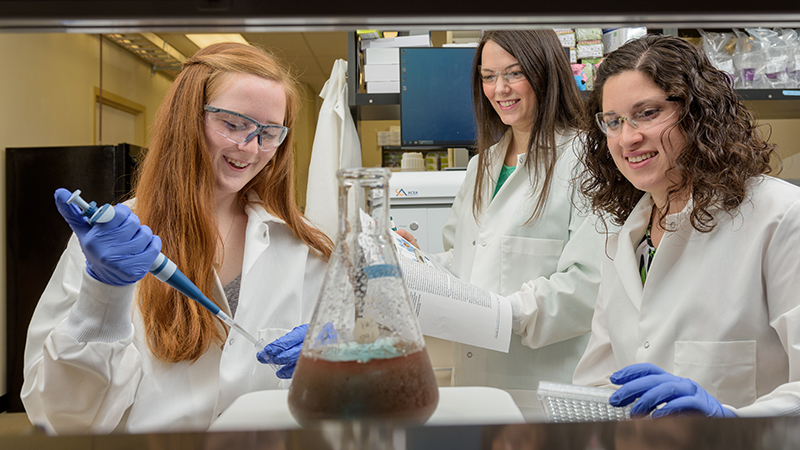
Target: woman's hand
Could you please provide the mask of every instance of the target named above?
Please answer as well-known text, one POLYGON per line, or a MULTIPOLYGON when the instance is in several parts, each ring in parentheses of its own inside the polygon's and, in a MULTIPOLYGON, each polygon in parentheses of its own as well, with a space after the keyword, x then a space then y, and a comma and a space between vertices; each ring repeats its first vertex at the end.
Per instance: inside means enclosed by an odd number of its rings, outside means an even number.
POLYGON ((283 366, 276 373, 277 378, 288 379, 292 377, 296 364, 301 352, 304 339, 309 325, 303 324, 295 328, 280 338, 265 346, 265 348, 257 353, 257 358, 259 362, 266 364, 274 364, 283 366))
POLYGON ((139 219, 125 204, 119 204, 114 207, 115 215, 109 222, 90 225, 75 205, 66 203, 71 194, 68 190, 61 188, 55 191, 55 200, 57 209, 76 235, 86 258, 86 270, 94 278, 109 285, 122 286, 135 283, 144 277, 160 252, 162 243, 159 237, 154 235, 148 226, 140 224, 139 219))
POLYGON ((396 229, 396 233, 402 237, 419 250, 419 246, 416 240, 412 234, 405 230, 401 229, 396 229))
POLYGON ((725 408, 712 396, 695 382, 689 379, 677 377, 650 363, 642 363, 628 366, 614 373, 610 378, 611 383, 622 385, 609 399, 609 403, 613 406, 625 406, 639 399, 631 410, 631 416, 646 416, 652 412, 652 417, 656 418, 671 415, 684 415, 694 413, 698 413, 708 417, 719 417, 732 418, 737 417, 735 413, 725 408), (656 409, 660 404, 664 404, 662 408, 656 409))

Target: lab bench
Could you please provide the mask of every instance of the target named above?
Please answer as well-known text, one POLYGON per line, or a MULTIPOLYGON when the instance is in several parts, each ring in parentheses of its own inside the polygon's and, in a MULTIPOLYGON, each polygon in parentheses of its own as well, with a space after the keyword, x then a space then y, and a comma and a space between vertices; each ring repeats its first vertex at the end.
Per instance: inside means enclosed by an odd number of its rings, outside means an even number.
POLYGON ((286 430, 259 430, 228 432, 176 433, 94 436, 69 436, 53 437, 40 434, 16 435, 0 435, 0 448, 20 450, 63 450, 89 447, 94 450, 129 449, 145 450, 178 449, 296 450, 307 449, 319 450, 349 448, 411 450, 436 449, 485 450, 498 448, 519 449, 599 449, 612 450, 657 448, 667 450, 697 449, 744 450, 795 448, 800 445, 800 417, 776 417, 775 418, 725 419, 685 418, 592 423, 554 424, 543 423, 405 427, 385 422, 327 422, 315 427, 286 430))

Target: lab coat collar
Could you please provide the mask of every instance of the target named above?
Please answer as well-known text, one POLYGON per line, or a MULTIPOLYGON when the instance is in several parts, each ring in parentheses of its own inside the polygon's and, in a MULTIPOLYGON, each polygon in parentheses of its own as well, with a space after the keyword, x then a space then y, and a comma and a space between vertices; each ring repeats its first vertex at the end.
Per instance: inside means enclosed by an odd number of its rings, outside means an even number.
POLYGON ((649 193, 645 193, 630 214, 619 232, 616 251, 614 257, 614 264, 618 276, 627 294, 637 309, 641 307, 643 288, 639 274, 637 260, 635 252, 646 230, 652 210, 653 201, 649 193))
POLYGON ((245 207, 245 211, 248 216, 248 225, 251 220, 261 221, 265 223, 270 222, 285 224, 284 220, 271 214, 265 209, 259 196, 252 191, 248 193, 247 198, 248 203, 245 207), (252 218, 251 213, 256 216, 252 218))
POLYGON ((504 162, 507 149, 512 136, 512 130, 509 128, 495 145, 489 149, 488 155, 489 159, 489 173, 496 178, 497 174, 499 174, 501 168, 504 162))
MULTIPOLYGON (((246 242, 242 273, 242 284, 244 281, 245 275, 252 267, 257 259, 269 245, 269 223, 285 224, 285 221, 271 214, 263 207, 259 196, 250 190, 247 195, 248 204, 244 207, 248 218, 246 230, 246 242)), ((230 316, 231 312, 221 282, 214 271, 214 285, 212 289, 212 295, 216 302, 225 313, 230 316)), ((135 198, 125 202, 131 209, 135 209, 135 198)), ((218 327, 224 328, 220 322, 218 327)))
MULTIPOLYGON (((490 161, 490 172, 493 176, 497 176, 504 161, 509 142, 513 131, 509 128, 489 153, 490 161)), ((573 131, 561 132, 556 130, 555 137, 558 152, 562 152, 567 148, 573 147, 566 144, 571 140, 578 139, 578 135, 573 131)), ((517 154, 517 166, 523 165, 527 159, 527 153, 517 154)))
MULTIPOLYGON (((245 213, 247 214, 248 220, 246 227, 246 241, 243 260, 241 284, 243 284, 247 274, 264 251, 268 248, 270 243, 269 226, 270 223, 279 224, 285 224, 285 221, 271 214, 264 208, 258 195, 250 191, 247 196, 248 203, 245 207, 245 213)), ((224 287, 215 272, 215 281, 212 294, 220 307, 229 315, 231 312, 224 291, 224 287)))
POLYGON ((248 273, 257 260, 270 245, 270 237, 269 228, 271 223, 276 226, 285 225, 285 221, 269 213, 263 206, 258 196, 251 192, 248 196, 249 203, 245 206, 245 211, 248 217, 248 221, 246 229, 245 248, 242 271, 242 282, 243 284, 248 273))
POLYGON ((692 227, 688 219, 693 206, 693 200, 689 200, 681 212, 668 215, 666 219, 668 228, 675 231, 667 231, 661 241, 657 250, 657 254, 648 273, 648 281, 646 286, 642 286, 636 254, 636 250, 644 235, 648 226, 654 203, 650 194, 645 193, 632 211, 619 233, 614 261, 617 273, 626 292, 638 310, 641 306, 645 287, 650 290, 658 289, 657 285, 680 257, 691 235, 692 227))

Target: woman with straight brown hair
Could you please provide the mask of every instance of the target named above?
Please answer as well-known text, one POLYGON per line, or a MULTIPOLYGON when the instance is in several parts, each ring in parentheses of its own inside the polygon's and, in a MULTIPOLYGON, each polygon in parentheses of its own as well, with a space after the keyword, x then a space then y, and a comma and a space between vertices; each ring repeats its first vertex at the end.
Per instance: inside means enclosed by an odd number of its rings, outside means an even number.
POLYGON ((187 60, 157 113, 150 145, 139 169, 132 200, 115 206, 116 215, 112 221, 90 227, 73 206, 65 203, 70 191, 58 189, 55 204, 75 233, 39 303, 29 330, 22 397, 31 421, 55 432, 150 432, 164 430, 204 430, 235 398, 250 391, 279 388, 294 368, 290 357, 278 372, 258 362, 252 343, 224 326, 213 314, 146 272, 160 250, 216 304, 246 330, 268 343, 280 338, 281 347, 301 345, 303 333, 287 333, 311 317, 333 243, 305 220, 295 203, 292 131, 300 103, 298 84, 289 71, 267 52, 244 44, 224 43, 206 47, 187 60))
POLYGON ((573 179, 577 172, 583 104, 565 53, 555 32, 546 30, 494 30, 485 32, 477 48, 473 65, 472 92, 478 127, 477 154, 469 163, 465 179, 457 195, 443 231, 445 253, 434 255, 435 259, 462 280, 510 299, 514 333, 508 354, 467 345, 456 344, 454 354, 454 381, 456 385, 480 385, 511 389, 536 390, 539 380, 569 382, 576 364, 586 345, 599 278, 599 258, 602 253, 603 238, 585 218, 573 179))

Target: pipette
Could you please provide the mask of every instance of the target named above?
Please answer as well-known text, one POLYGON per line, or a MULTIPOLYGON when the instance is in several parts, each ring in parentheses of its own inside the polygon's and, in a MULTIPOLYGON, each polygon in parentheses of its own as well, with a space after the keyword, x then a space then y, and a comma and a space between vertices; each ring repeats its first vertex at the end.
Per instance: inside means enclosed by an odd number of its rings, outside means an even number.
MULTIPOLYGON (((258 350, 262 350, 266 344, 263 339, 257 340, 220 309, 217 305, 210 300, 177 268, 176 264, 167 258, 163 253, 160 253, 148 271, 161 281, 166 283, 191 299, 197 302, 216 316, 223 322, 253 343, 258 350)), ((108 203, 98 207, 94 201, 88 203, 80 197, 81 190, 75 190, 67 201, 67 204, 74 203, 81 211, 91 225, 108 222, 115 216, 115 209, 108 203)))

